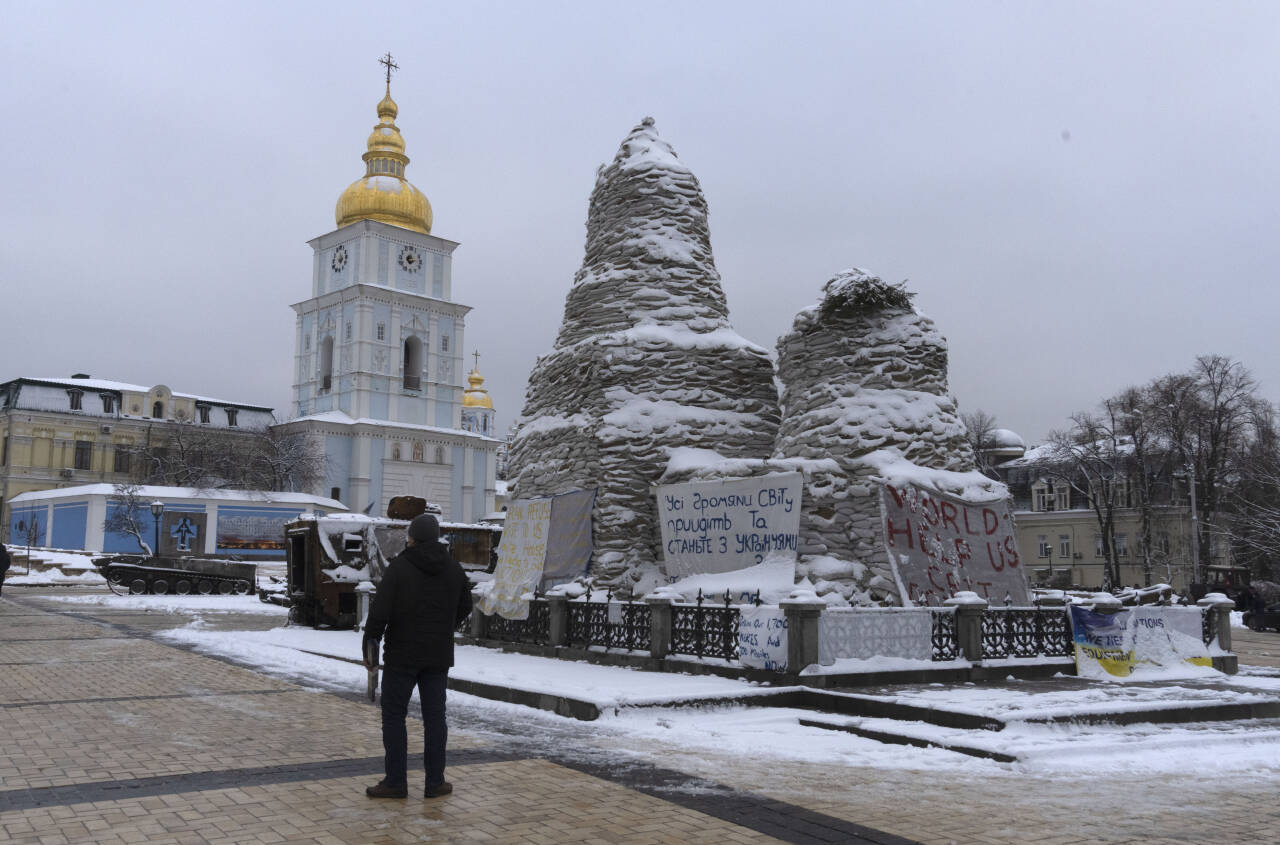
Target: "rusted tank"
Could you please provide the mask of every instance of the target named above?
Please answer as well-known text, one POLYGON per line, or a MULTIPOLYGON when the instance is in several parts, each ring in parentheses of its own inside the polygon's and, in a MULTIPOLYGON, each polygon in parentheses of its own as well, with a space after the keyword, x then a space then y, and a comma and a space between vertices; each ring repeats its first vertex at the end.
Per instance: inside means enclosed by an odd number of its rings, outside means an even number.
MULTIPOLYGON (((377 587, 388 562, 404 549, 409 520, 365 516, 357 514, 335 514, 321 517, 309 516, 301 517, 285 526, 287 591, 291 622, 315 627, 352 628, 358 623, 357 592, 363 583, 377 587)), ((441 540, 449 544, 451 553, 465 569, 491 572, 496 561, 496 552, 501 534, 501 526, 440 522, 441 540)))
POLYGON ((255 564, 217 559, 194 557, 161 557, 122 554, 93 558, 93 563, 113 588, 125 588, 132 594, 246 594, 255 588, 257 568, 255 564))

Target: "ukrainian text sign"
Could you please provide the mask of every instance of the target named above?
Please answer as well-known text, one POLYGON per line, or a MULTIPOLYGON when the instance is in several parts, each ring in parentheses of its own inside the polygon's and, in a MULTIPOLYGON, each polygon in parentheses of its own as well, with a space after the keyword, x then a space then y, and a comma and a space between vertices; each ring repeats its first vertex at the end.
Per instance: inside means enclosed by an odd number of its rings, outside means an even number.
POLYGON ((657 487, 657 500, 666 575, 681 577, 695 574, 728 572, 750 567, 770 559, 794 560, 798 549, 802 478, 800 473, 780 473, 760 477, 668 485, 657 487))

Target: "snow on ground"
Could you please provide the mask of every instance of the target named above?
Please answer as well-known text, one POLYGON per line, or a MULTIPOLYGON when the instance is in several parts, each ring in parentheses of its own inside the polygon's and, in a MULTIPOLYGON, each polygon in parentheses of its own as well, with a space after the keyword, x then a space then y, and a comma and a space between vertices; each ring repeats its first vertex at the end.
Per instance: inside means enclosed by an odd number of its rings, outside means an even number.
POLYGON ((29 574, 25 574, 25 568, 20 565, 10 569, 4 580, 5 585, 45 586, 50 585, 71 585, 75 584, 98 585, 106 585, 105 579, 96 571, 83 571, 68 575, 58 568, 45 571, 33 571, 29 574))
MULTIPOLYGON (((798 720, 816 716, 812 711, 735 705, 661 706, 672 700, 727 698, 771 689, 737 679, 640 671, 502 652, 477 646, 459 646, 452 677, 592 701, 602 708, 602 718, 592 723, 573 723, 544 712, 452 692, 449 698, 459 718, 481 714, 562 729, 620 746, 623 753, 657 761, 674 752, 763 760, 920 770, 1012 771, 1055 776, 1068 772, 1225 772, 1280 776, 1280 719, 1171 725, 1144 724, 1128 725, 1035 724, 1020 720, 1073 713, 1111 712, 1151 706, 1253 701, 1280 694, 1280 673, 1252 669, 1231 677, 1218 674, 1179 682, 1108 684, 1069 678, 1045 681, 876 688, 858 692, 881 699, 996 716, 1010 722, 1004 731, 954 730, 918 722, 829 716, 819 718, 912 736, 938 743, 954 743, 1018 756, 1018 763, 1004 764, 939 749, 889 745, 846 733, 801 726, 798 720)), ((191 625, 162 633, 164 638, 260 667, 264 671, 324 689, 363 690, 367 673, 358 664, 361 633, 284 627, 265 631, 212 631, 197 618, 191 625)))
POLYGON ((256 596, 190 595, 118 595, 105 591, 100 594, 54 595, 46 596, 49 600, 74 604, 103 606, 115 609, 146 610, 157 612, 227 613, 276 615, 287 618, 288 610, 278 605, 261 602, 256 596))
POLYGON ((4 579, 5 584, 33 586, 85 584, 105 584, 105 580, 98 572, 91 559, 97 553, 84 551, 36 548, 30 548, 30 566, 27 561, 28 549, 24 546, 10 546, 9 550, 12 556, 11 567, 4 579))

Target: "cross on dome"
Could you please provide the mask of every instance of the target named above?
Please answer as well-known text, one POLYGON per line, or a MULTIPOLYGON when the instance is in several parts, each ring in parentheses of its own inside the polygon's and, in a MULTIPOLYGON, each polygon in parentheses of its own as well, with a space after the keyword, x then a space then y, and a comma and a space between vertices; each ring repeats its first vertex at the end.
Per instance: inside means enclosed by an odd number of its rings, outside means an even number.
POLYGON ((386 55, 378 60, 379 63, 384 65, 386 69, 386 81, 388 88, 393 70, 398 70, 399 66, 394 61, 389 51, 386 55))

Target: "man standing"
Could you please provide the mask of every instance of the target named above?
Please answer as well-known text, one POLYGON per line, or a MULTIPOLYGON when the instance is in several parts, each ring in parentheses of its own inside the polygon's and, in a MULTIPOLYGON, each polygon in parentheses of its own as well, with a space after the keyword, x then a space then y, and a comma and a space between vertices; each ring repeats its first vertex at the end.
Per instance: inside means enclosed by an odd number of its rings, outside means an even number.
POLYGON ((2 587, 5 576, 10 566, 10 557, 5 546, 0 543, 0 587, 2 587))
POLYGON ((448 669, 454 664, 454 629, 473 609, 469 582, 461 567, 439 541, 439 526, 435 517, 425 514, 415 517, 408 528, 407 548, 391 561, 377 589, 365 626, 365 661, 377 653, 377 642, 386 634, 382 688, 382 728, 385 757, 385 778, 365 791, 372 798, 407 798, 407 734, 405 721, 412 690, 419 689, 424 727, 425 799, 452 793, 452 785, 444 779, 447 730, 445 714, 448 669))

